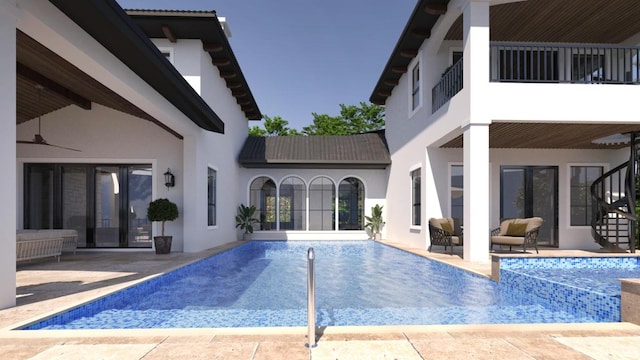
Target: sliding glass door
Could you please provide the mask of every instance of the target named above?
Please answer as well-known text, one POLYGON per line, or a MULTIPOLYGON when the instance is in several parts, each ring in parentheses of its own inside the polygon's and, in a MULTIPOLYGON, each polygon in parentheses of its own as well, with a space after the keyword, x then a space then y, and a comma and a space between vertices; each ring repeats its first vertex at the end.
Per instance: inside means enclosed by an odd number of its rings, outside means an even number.
POLYGON ((500 215, 501 219, 531 217, 537 216, 543 218, 544 222, 538 236, 538 244, 554 246, 558 246, 558 218, 557 214, 558 204, 558 168, 554 166, 501 166, 501 202, 500 215))
POLYGON ((28 229, 53 229, 60 228, 78 230, 78 247, 85 248, 150 248, 152 236, 150 223, 146 219, 147 206, 151 199, 152 181, 151 165, 120 165, 116 164, 102 165, 80 164, 25 164, 24 227, 28 229))

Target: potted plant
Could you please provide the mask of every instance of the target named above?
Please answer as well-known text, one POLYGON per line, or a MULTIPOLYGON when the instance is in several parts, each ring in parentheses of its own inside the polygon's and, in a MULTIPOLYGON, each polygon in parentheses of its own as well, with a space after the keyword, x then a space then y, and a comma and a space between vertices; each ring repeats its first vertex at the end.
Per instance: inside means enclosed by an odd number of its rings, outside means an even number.
POLYGON ((376 241, 381 240, 381 231, 382 227, 385 223, 383 222, 382 213, 382 208, 384 207, 377 204, 371 208, 371 216, 365 216, 366 222, 365 227, 369 229, 373 234, 376 241))
POLYGON ((156 254, 166 254, 170 253, 172 241, 172 236, 165 236, 165 221, 172 221, 178 218, 178 209, 176 204, 165 198, 160 198, 150 202, 147 211, 147 217, 151 222, 158 221, 162 223, 162 236, 154 236, 154 242, 156 254))
POLYGON ((236 219, 236 228, 239 228, 244 231, 243 238, 246 241, 251 239, 251 235, 253 232, 253 225, 260 221, 254 217, 257 208, 253 205, 249 206, 242 204, 238 208, 236 219))

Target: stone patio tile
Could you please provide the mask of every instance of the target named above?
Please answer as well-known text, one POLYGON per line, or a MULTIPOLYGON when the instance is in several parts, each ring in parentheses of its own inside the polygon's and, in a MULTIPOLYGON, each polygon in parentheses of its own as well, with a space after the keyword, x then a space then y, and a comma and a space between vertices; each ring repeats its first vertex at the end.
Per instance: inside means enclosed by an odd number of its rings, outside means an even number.
POLYGON ((81 345, 104 344, 120 344, 124 345, 131 344, 159 344, 163 342, 166 338, 166 336, 151 336, 153 337, 145 336, 132 336, 128 337, 116 336, 112 337, 108 336, 99 336, 95 337, 85 337, 69 338, 64 341, 64 345, 81 345))
POLYGON ((406 340, 406 336, 401 332, 393 332, 385 333, 376 332, 372 333, 333 333, 323 334, 318 338, 318 342, 335 341, 342 341, 365 340, 379 340, 383 341, 390 340, 406 340))
POLYGON ((411 342, 415 348, 424 359, 462 359, 493 360, 497 359, 506 360, 530 360, 535 358, 517 348, 503 339, 498 339, 486 338, 484 339, 445 339, 423 340, 415 340, 411 342))
POLYGON ((567 346, 562 344, 547 336, 541 335, 534 337, 508 337, 504 339, 522 351, 539 360, 553 360, 557 359, 570 360, 586 360, 591 358, 567 346))
POLYGON ((304 343, 278 342, 260 342, 253 358, 255 360, 308 360, 310 357, 309 349, 304 346, 304 343))
POLYGON ((166 344, 181 344, 204 343, 209 343, 213 340, 214 336, 213 334, 211 335, 202 335, 180 336, 169 336, 161 343, 166 344))
POLYGON ((11 345, 0 345, 0 355, 3 360, 8 360, 29 359, 44 351, 54 345, 47 344, 43 344, 39 345, 35 344, 26 344, 18 343, 11 345))
POLYGON ((584 354, 594 359, 636 360, 640 358, 640 336, 629 337, 624 335, 623 337, 558 337, 555 340, 584 354))
POLYGON ((386 359, 421 360, 420 356, 407 340, 369 341, 354 340, 352 341, 329 341, 319 342, 317 347, 311 350, 311 360, 342 360, 365 359, 369 360, 386 359))
POLYGON ((30 360, 91 360, 95 359, 106 360, 136 360, 141 358, 156 346, 156 344, 102 344, 90 345, 57 345, 49 348, 30 358, 30 360))
POLYGON ((157 346, 151 351, 140 359, 151 360, 199 359, 216 360, 232 360, 253 359, 258 343, 241 342, 235 343, 228 342, 220 343, 215 343, 203 344, 161 344, 157 346))

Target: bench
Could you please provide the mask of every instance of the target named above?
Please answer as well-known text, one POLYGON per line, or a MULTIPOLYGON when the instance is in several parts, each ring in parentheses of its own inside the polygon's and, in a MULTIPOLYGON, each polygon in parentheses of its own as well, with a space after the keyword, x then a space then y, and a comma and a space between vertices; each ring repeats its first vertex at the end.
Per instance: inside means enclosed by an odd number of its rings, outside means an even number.
POLYGON ((66 229, 50 229, 34 230, 28 229, 26 230, 18 230, 16 236, 16 257, 17 261, 29 260, 39 258, 56 257, 59 262, 62 252, 73 252, 75 255, 77 244, 77 231, 66 229))

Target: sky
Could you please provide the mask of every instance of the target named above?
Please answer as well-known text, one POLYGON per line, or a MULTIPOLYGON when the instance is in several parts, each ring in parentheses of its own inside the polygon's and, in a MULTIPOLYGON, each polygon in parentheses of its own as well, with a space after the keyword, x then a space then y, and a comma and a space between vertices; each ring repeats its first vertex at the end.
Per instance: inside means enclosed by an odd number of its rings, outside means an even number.
MULTIPOLYGON (((298 129, 311 124, 313 120, 312 112, 334 116, 339 114, 339 104, 357 105, 362 101, 367 102, 416 4, 416 0, 175 0, 116 0, 122 8, 131 9, 215 10, 219 17, 225 17, 232 33, 229 42, 256 101, 263 115, 279 116, 288 121, 290 127, 298 129)), ((259 121, 252 121, 249 125, 261 125, 259 121)))

